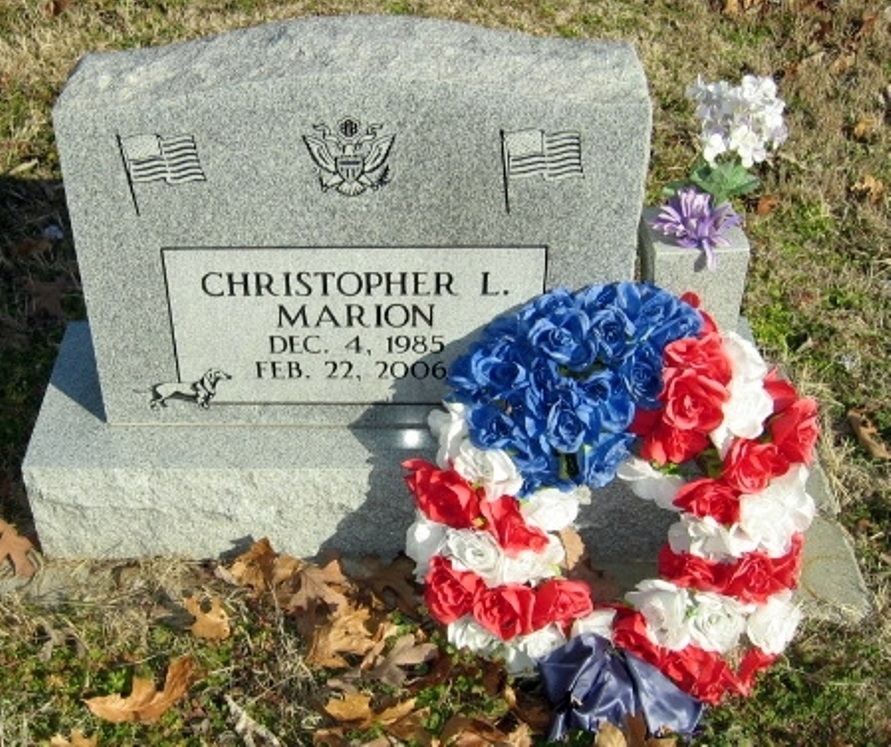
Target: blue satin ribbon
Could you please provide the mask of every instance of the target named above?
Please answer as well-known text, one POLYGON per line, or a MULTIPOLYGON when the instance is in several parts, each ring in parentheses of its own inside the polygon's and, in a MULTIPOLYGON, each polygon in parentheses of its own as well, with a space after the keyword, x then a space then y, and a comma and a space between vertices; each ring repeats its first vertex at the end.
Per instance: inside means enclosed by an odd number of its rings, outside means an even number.
POLYGON ((682 691, 655 667, 626 652, 615 649, 607 639, 592 633, 586 633, 572 639, 565 645, 540 660, 538 664, 546 693, 555 710, 548 738, 553 741, 560 739, 571 730, 597 731, 605 720, 619 727, 624 726, 626 717, 641 712, 652 735, 666 730, 685 735, 695 730, 705 708, 702 702, 682 691))

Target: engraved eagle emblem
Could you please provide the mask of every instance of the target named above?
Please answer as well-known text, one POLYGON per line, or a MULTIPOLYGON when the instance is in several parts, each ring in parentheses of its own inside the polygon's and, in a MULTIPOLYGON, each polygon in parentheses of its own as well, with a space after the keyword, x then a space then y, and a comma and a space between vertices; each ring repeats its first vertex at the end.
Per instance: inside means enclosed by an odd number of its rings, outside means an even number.
POLYGON ((389 167, 386 163, 396 135, 378 137, 379 124, 369 124, 362 133, 360 120, 349 117, 339 123, 335 133, 328 125, 320 124, 312 126, 320 135, 304 135, 303 140, 317 168, 320 186, 324 193, 332 189, 343 195, 354 196, 361 194, 368 189, 378 189, 389 182, 389 167))

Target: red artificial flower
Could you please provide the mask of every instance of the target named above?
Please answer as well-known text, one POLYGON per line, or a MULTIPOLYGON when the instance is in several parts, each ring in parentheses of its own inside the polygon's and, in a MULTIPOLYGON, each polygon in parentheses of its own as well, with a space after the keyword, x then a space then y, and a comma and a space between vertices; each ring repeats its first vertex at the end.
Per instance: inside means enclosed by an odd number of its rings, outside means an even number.
POLYGON ((633 611, 629 614, 618 614, 613 624, 613 643, 657 668, 682 690, 709 704, 717 704, 730 691, 739 691, 740 683, 720 654, 709 652, 694 646, 688 646, 678 651, 670 651, 653 642, 646 633, 646 622, 641 613, 633 611))
POLYGON ((646 459, 662 465, 669 463, 680 464, 698 455, 709 445, 709 440, 706 434, 698 431, 684 430, 673 427, 664 422, 660 422, 653 430, 646 434, 641 449, 641 456, 646 459))
POLYGON ((539 528, 527 525, 519 507, 517 499, 507 494, 493 501, 482 499, 479 505, 480 512, 486 521, 485 528, 490 532, 507 555, 514 556, 524 550, 532 550, 538 553, 543 552, 549 543, 546 533, 539 528))
POLYGON ((563 624, 567 624, 577 618, 586 616, 593 611, 593 606, 590 587, 585 582, 563 579, 552 579, 542 584, 535 589, 535 605, 533 611, 533 628, 537 630, 555 622, 563 624))
POLYGON ((681 689, 709 705, 718 705, 729 692, 748 694, 749 687, 742 683, 719 653, 706 651, 695 646, 688 646, 683 649, 669 652, 664 661, 661 670, 668 677, 681 689))
POLYGON ((521 584, 507 584, 489 588, 483 584, 476 591, 473 601, 473 615, 477 622, 494 635, 506 641, 520 635, 524 635, 533 631, 532 616, 535 603, 535 594, 531 588, 521 584))
POLYGON ((801 563, 802 535, 798 534, 793 537, 791 551, 779 558, 772 558, 761 552, 748 553, 736 562, 728 563, 707 560, 689 553, 674 553, 667 544, 659 552, 658 563, 660 577, 680 586, 694 588, 701 591, 710 591, 733 597, 744 603, 763 603, 774 594, 797 587, 801 563))
POLYGON ((667 543, 660 550, 658 557, 658 568, 660 577, 681 587, 691 587, 704 591, 715 591, 720 585, 720 578, 722 569, 720 565, 690 553, 675 553, 667 543))
POLYGON ((792 539, 792 547, 788 553, 778 558, 772 558, 761 552, 748 553, 737 562, 727 566, 720 587, 716 589, 719 593, 737 598, 744 603, 753 602, 763 604, 770 596, 788 589, 797 588, 800 573, 803 539, 802 534, 795 534, 792 539))
POLYGON ((480 517, 480 501, 483 495, 482 489, 475 489, 461 476, 453 470, 443 470, 424 460, 414 459, 403 462, 402 466, 411 471, 404 479, 415 498, 417 506, 428 519, 457 529, 472 528, 478 524, 480 517))
POLYGON ((433 616, 443 624, 449 624, 471 613, 478 588, 484 587, 484 581, 473 572, 456 570, 447 558, 437 555, 431 559, 430 568, 425 578, 424 601, 433 616))
POLYGON ((786 409, 796 401, 799 396, 795 388, 786 380, 780 377, 775 368, 771 369, 763 381, 764 388, 773 400, 773 413, 781 412, 786 409))
POLYGON ((679 339, 667 345, 664 351, 664 362, 666 367, 673 368, 680 370, 693 369, 710 379, 726 386, 731 381, 732 373, 730 361, 724 351, 722 340, 720 334, 713 333, 700 337, 679 339))
POLYGON ((819 434, 819 428, 817 420, 817 404, 813 399, 806 398, 796 400, 769 421, 768 426, 774 443, 779 452, 790 462, 810 464, 813 458, 813 449, 819 434))
POLYGON ((744 494, 754 494, 763 490, 773 478, 781 475, 788 471, 789 463, 773 443, 766 443, 745 439, 734 439, 723 461, 723 477, 727 484, 744 494))
POLYGON ((665 384, 659 398, 666 403, 663 418, 666 423, 680 430, 690 430, 707 433, 718 427, 723 420, 722 404, 729 399, 729 393, 725 385, 718 380, 693 369, 677 369, 665 375, 665 384))
POLYGON ((678 490, 673 501, 674 505, 686 512, 701 518, 710 516, 720 523, 727 525, 737 522, 739 518, 739 493, 722 481, 708 478, 704 478, 688 482, 678 490))

